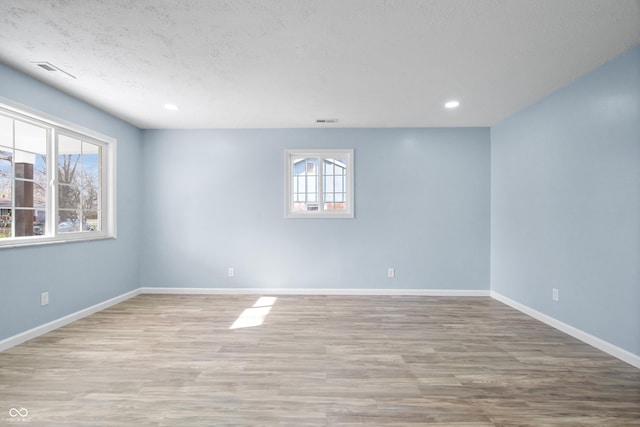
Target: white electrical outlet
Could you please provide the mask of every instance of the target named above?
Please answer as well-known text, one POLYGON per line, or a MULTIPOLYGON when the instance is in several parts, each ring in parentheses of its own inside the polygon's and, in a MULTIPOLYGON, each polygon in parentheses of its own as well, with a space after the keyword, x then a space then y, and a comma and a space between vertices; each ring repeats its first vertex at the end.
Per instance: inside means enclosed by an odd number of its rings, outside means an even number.
POLYGON ((391 278, 395 277, 395 268, 389 268, 388 271, 388 277, 391 278))
POLYGON ((553 288, 552 291, 552 297, 553 301, 559 301, 559 292, 557 288, 553 288))
POLYGON ((45 306, 49 304, 49 293, 47 292, 42 292, 41 295, 41 306, 45 306))
POLYGON ((234 277, 235 273, 235 269, 233 267, 229 267, 228 270, 228 277, 234 277))

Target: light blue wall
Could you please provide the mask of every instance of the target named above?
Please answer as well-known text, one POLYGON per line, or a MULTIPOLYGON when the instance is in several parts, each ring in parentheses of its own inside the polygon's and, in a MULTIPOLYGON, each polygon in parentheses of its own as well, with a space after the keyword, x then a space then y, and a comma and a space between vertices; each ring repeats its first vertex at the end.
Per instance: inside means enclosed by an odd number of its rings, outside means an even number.
POLYGON ((505 296, 640 356, 640 45, 491 129, 492 183, 491 212, 491 289, 505 296), (552 302, 552 288, 559 289, 559 302, 552 302))
POLYGON ((489 290, 490 149, 488 128, 460 129, 299 129, 277 130, 159 130, 143 131, 144 177, 142 286, 272 288, 311 288, 460 289, 489 290), (284 219, 284 152, 285 148, 355 148, 355 219, 284 219), (387 279, 387 267, 396 267, 397 278, 387 279), (237 277, 227 278, 227 268, 233 266, 237 277))
POLYGON ((141 162, 140 130, 103 112, 0 64, 0 96, 59 118, 99 132, 117 139, 118 159, 118 240, 49 245, 37 247, 5 248, 0 249, 0 340, 138 288, 139 266, 139 238, 138 227, 140 187, 139 182, 139 166, 141 162), (40 294, 43 290, 50 292, 50 305, 40 308, 40 294))
POLYGON ((118 139, 118 240, 0 250, 0 340, 142 286, 270 288, 340 288, 492 290, 636 354, 640 351, 640 46, 492 128, 435 129, 140 130, 0 64, 0 96, 118 139), (284 219, 284 148, 355 148, 356 219, 324 220, 284 219), (39 306, 39 293, 49 290, 52 304, 43 308, 39 306), (551 302, 551 288, 560 289, 560 302, 551 302), (386 278, 387 267, 396 267, 397 278, 386 278), (229 266, 236 268, 236 278, 225 276, 229 266))

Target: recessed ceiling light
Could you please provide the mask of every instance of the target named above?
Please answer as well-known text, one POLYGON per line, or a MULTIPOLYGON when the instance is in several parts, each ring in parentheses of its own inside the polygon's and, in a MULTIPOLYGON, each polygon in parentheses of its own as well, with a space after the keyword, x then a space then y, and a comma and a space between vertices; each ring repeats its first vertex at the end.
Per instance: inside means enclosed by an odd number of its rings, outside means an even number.
POLYGON ((460 104, 460 102, 455 100, 451 100, 451 101, 446 102, 444 106, 448 109, 452 109, 457 108, 460 104))
POLYGON ((164 105, 164 108, 171 111, 175 111, 179 109, 179 107, 177 105, 168 103, 164 105))

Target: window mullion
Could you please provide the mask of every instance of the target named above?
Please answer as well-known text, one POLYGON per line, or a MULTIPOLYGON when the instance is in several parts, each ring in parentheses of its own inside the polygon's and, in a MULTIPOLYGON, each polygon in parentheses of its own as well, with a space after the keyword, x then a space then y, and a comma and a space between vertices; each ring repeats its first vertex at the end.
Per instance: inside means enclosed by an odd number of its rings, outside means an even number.
POLYGON ((12 154, 11 177, 11 187, 12 185, 11 194, 11 238, 16 238, 16 219, 17 215, 16 206, 16 120, 14 117, 12 120, 12 154))
POLYGON ((309 175, 308 164, 309 158, 306 158, 303 160, 304 164, 304 178, 305 192, 304 190, 305 198, 305 209, 309 210, 310 196, 310 189, 313 190, 312 186, 310 185, 311 181, 309 175))
POLYGON ((325 157, 319 157, 318 162, 319 163, 318 170, 318 194, 319 212, 324 212, 324 171, 323 173, 325 157))
POLYGON ((48 219, 45 224, 46 230, 46 235, 51 236, 55 236, 57 230, 56 226, 57 220, 57 161, 58 156, 57 141, 58 136, 55 129, 50 129, 50 135, 47 142, 47 178, 48 182, 46 214, 48 219))

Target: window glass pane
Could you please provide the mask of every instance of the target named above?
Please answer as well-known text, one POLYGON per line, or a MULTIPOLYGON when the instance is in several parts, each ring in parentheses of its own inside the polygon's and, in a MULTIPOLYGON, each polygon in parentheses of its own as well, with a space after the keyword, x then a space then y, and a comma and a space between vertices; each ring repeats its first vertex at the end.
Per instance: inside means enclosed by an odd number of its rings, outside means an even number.
POLYGON ((33 176, 34 184, 34 207, 39 208, 44 210, 46 205, 47 179, 47 173, 46 156, 38 154, 35 159, 34 172, 33 176))
POLYGON ((58 150, 58 155, 77 154, 81 154, 82 150, 82 141, 76 138, 73 138, 63 134, 59 134, 57 138, 58 150))
POLYGON ((58 135, 58 181, 62 183, 74 183, 78 178, 78 170, 82 152, 82 143, 80 140, 63 135, 58 135))
POLYGON ((318 159, 314 158, 310 158, 306 159, 306 171, 307 175, 317 175, 318 169, 318 159))
POLYGON ((6 161, 10 166, 13 162, 13 149, 9 147, 5 146, 0 146, 0 165, 2 164, 1 161, 6 161))
POLYGON ((325 209, 328 210, 338 211, 342 210, 346 210, 346 206, 344 198, 344 196, 340 194, 336 194, 332 195, 334 196, 333 200, 327 200, 325 204, 325 209))
POLYGON ((58 189, 58 205, 60 209, 79 209, 81 206, 81 192, 79 188, 75 186, 63 184, 59 184, 58 189))
POLYGON ((99 215, 99 211, 83 211, 83 226, 82 224, 83 231, 100 231, 101 227, 100 226, 99 215))
POLYGON ((45 235, 46 226, 46 209, 44 205, 40 207, 36 207, 34 211, 33 225, 33 229, 34 235, 45 235))
POLYGON ((292 158, 293 172, 294 175, 300 175, 305 173, 305 167, 304 158, 292 158))
POLYGON ((34 210, 26 209, 16 209, 12 212, 15 216, 14 222, 15 232, 15 237, 21 237, 37 235, 34 232, 34 227, 37 222, 36 212, 34 210))
POLYGON ((334 172, 334 164, 332 159, 326 159, 324 162, 324 174, 327 175, 332 175, 334 172))
POLYGON ((99 163, 96 155, 83 155, 83 163, 81 164, 80 175, 80 185, 82 209, 93 210, 98 209, 99 195, 101 192, 101 177, 99 163), (88 157, 88 161, 84 160, 88 157))
MULTIPOLYGON (((15 122, 15 148, 27 152, 39 154, 46 154, 46 141, 47 133, 47 129, 17 120, 15 122)), ((16 160, 18 163, 20 160, 16 160)))
POLYGON ((100 189, 89 186, 85 186, 80 189, 81 195, 81 208, 84 210, 96 210, 100 208, 99 203, 100 198, 99 197, 100 193, 100 189))
MULTIPOLYGON (((34 184, 32 181, 28 181, 20 179, 16 179, 14 185, 14 199, 15 207, 19 207, 26 208, 34 207, 34 184)), ((17 165, 16 169, 20 169, 20 165, 17 165)))
POLYGON ((79 164, 81 157, 79 154, 66 154, 58 156, 58 181, 61 183, 67 183, 69 184, 74 183, 78 176, 77 172, 79 168, 79 164))
POLYGON ((316 176, 308 176, 307 179, 307 192, 317 192, 317 180, 316 176))
POLYGON ((65 210, 61 209, 58 211, 59 217, 57 226, 57 230, 59 233, 74 232, 81 231, 81 222, 80 220, 81 216, 79 211, 71 210, 65 210))
POLYGON ((2 183, 2 179, 0 179, 0 209, 4 208, 8 208, 12 207, 12 185, 3 186, 2 183))
POLYGON ((58 174, 59 180, 58 203, 59 211, 58 232, 99 231, 101 227, 100 215, 102 187, 102 173, 101 169, 102 153, 102 146, 64 135, 58 135, 58 174))
POLYGON ((95 189, 100 187, 100 175, 101 177, 100 169, 101 147, 91 143, 83 142, 82 145, 82 157, 81 166, 82 168, 81 177, 84 182, 83 185, 91 184, 95 189))
POLYGON ((0 238, 7 238, 12 237, 12 210, 3 205, 2 201, 0 201, 0 238))
POLYGON ((292 205, 293 211, 313 211, 318 210, 318 178, 320 158, 312 158, 292 157, 293 186, 292 191, 292 205))
POLYGON ((82 143, 82 153, 85 157, 86 158, 89 156, 95 156, 95 158, 97 158, 101 151, 101 147, 99 145, 92 143, 84 141, 82 143))
POLYGON ((19 151, 21 150, 15 150, 14 155, 14 163, 15 167, 14 171, 15 175, 15 178, 19 178, 28 179, 32 180, 34 175, 34 168, 36 161, 37 155, 29 152, 19 151))
POLYGON ((13 163, 13 151, 6 147, 0 147, 0 209, 8 199, 8 205, 11 206, 12 191, 13 183, 12 175, 13 175, 12 169, 13 163))
POLYGON ((334 180, 333 176, 325 176, 323 182, 324 180, 324 192, 327 193, 333 192, 334 185, 333 184, 334 180))
POLYGON ((297 184, 294 190, 296 192, 306 192, 306 177, 302 176, 298 176, 300 177, 296 177, 297 184))

